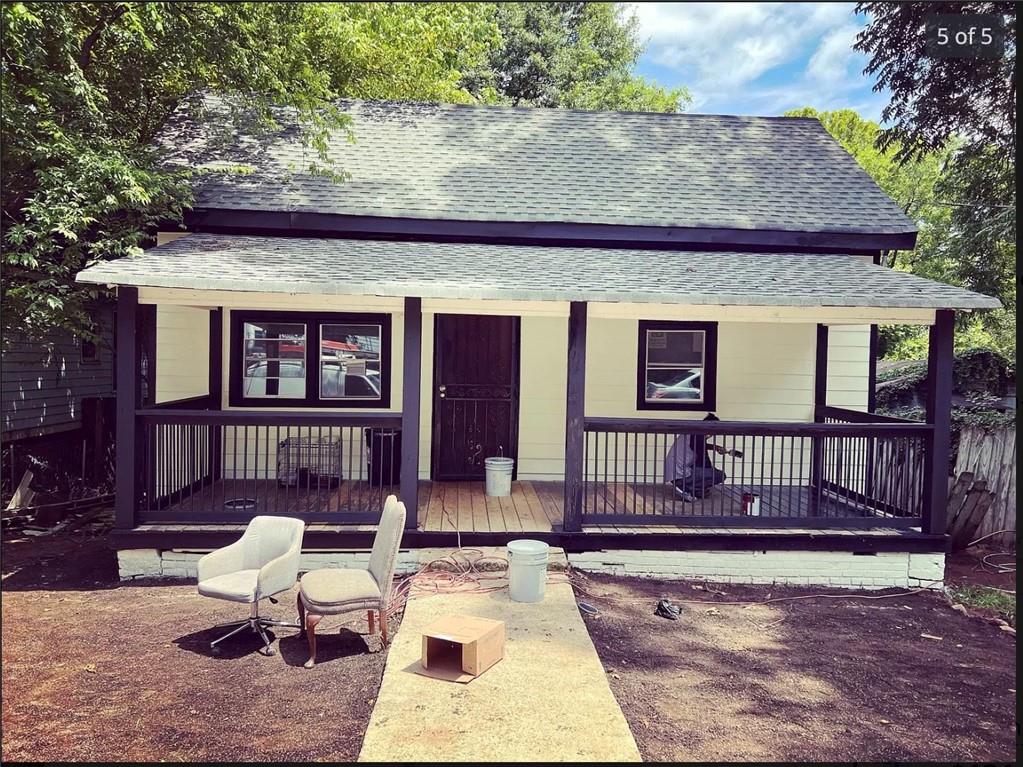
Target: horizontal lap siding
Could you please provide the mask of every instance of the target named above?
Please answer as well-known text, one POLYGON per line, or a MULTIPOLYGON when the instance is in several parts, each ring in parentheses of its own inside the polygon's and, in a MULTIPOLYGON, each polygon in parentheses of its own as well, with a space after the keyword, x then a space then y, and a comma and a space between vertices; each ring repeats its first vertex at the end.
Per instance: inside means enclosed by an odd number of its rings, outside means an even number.
POLYGON ((209 381, 209 311, 195 308, 157 305, 157 380, 155 401, 159 403, 207 394, 209 381))
POLYGON ((563 317, 523 317, 521 328, 521 350, 518 478, 523 479, 562 479, 564 470, 567 371, 566 364, 567 354, 568 320, 563 317))
POLYGON ((104 307, 94 312, 104 343, 97 344, 98 360, 94 362, 83 362, 81 356, 81 340, 70 333, 55 331, 48 338, 48 342, 35 343, 16 337, 10 339, 8 349, 4 351, 0 376, 0 392, 3 434, 50 431, 77 427, 81 420, 82 399, 86 397, 106 397, 114 395, 112 310, 104 307))
POLYGON ((828 378, 827 405, 865 411, 868 405, 868 388, 870 341, 870 326, 830 326, 828 336, 828 378))

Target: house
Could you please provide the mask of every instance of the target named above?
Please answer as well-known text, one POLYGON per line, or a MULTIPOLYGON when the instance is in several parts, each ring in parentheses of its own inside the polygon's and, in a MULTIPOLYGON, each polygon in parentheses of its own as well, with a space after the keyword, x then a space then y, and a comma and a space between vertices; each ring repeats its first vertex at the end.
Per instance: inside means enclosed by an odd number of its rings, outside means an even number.
POLYGON ((54 329, 38 340, 16 332, 6 339, 0 354, 0 436, 3 447, 2 477, 14 489, 27 468, 34 471, 36 488, 60 484, 59 475, 73 476, 87 482, 100 483, 107 479, 108 449, 113 444, 115 380, 114 371, 114 303, 98 299, 88 307, 99 340, 91 340, 66 330, 54 329))
POLYGON ((349 178, 342 184, 306 170, 310 157, 286 119, 278 133, 215 143, 205 122, 179 120, 168 131, 173 160, 197 167, 248 164, 247 174, 202 175, 184 232, 166 230, 142 257, 106 262, 81 272, 79 281, 116 286, 118 294, 118 493, 116 542, 124 575, 192 573, 195 553, 230 541, 253 513, 292 514, 307 520, 307 562, 346 563, 369 545, 384 496, 396 490, 410 510, 404 546, 500 545, 524 535, 564 547, 578 567, 617 572, 876 586, 940 581, 944 562, 953 313, 996 307, 997 300, 877 265, 881 251, 914 247, 914 225, 815 120, 351 102, 356 142, 337 136, 329 152, 349 178), (927 422, 905 421, 872 413, 876 327, 887 322, 930 326, 927 422), (727 478, 704 497, 685 501, 672 483, 671 449, 695 436, 721 448, 713 457, 727 478), (512 496, 494 499, 483 495, 484 459, 502 455, 516 460, 512 496), (139 393, 139 356, 155 360, 155 389, 147 400, 139 393))

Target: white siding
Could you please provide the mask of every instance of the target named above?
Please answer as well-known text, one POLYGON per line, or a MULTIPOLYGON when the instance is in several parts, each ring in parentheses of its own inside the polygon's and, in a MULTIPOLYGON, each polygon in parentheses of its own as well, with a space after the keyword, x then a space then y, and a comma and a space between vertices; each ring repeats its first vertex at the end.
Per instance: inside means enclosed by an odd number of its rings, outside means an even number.
POLYGON ((828 372, 827 405, 866 411, 868 402, 870 325, 861 326, 830 326, 828 338, 828 372))
POLYGON ((187 307, 158 305, 156 313, 157 332, 156 377, 155 402, 160 403, 190 397, 207 395, 209 379, 209 312, 205 309, 187 307))

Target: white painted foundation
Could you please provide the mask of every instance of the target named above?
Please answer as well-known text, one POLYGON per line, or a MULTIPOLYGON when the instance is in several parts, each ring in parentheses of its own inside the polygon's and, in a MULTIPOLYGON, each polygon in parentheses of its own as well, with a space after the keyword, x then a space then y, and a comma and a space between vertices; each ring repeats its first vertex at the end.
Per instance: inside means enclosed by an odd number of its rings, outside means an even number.
POLYGON ((871 554, 830 551, 695 551, 612 550, 568 554, 570 567, 583 571, 664 579, 687 579, 733 583, 807 585, 863 589, 902 588, 941 588, 944 570, 944 553, 926 553, 886 552, 871 554))
MULTIPOLYGON (((145 578, 164 578, 197 579, 197 562, 208 551, 198 550, 182 550, 133 549, 118 551, 119 576, 122 582, 145 578)), ((299 570, 303 572, 324 568, 352 568, 367 569, 370 555, 369 550, 345 550, 341 551, 306 551, 301 556, 299 570)), ((408 574, 416 571, 420 565, 419 553, 414 550, 401 550, 396 565, 396 574, 408 574)))
MULTIPOLYGON (((943 588, 944 553, 885 552, 874 554, 828 551, 695 551, 611 550, 567 554, 569 567, 582 571, 655 578, 667 580, 686 579, 734 583, 804 585, 861 589, 906 588, 943 588)), ((119 574, 122 581, 146 578, 196 579, 197 561, 206 551, 134 549, 118 551, 119 574)), ((369 557, 368 550, 303 552, 299 570, 303 572, 323 568, 367 568, 369 557)), ((401 550, 396 567, 396 574, 412 574, 426 561, 441 555, 431 550, 401 550)))

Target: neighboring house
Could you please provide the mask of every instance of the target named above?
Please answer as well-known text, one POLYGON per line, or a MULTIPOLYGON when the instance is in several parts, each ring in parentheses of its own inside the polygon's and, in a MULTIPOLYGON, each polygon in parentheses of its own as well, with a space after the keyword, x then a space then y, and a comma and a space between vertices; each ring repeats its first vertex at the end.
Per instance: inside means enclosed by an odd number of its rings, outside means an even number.
POLYGON ((953 311, 995 308, 997 300, 876 265, 881 250, 913 248, 915 226, 815 120, 353 102, 344 106, 355 118, 356 143, 337 137, 329 151, 350 178, 342 184, 303 171, 310 159, 292 129, 214 150, 203 125, 178 121, 168 134, 180 163, 249 163, 252 174, 203 177, 185 234, 166 231, 144 256, 101 264, 79 274, 79 281, 119 286, 119 496, 115 537, 125 575, 170 572, 167 551, 220 546, 254 513, 286 513, 309 520, 306 547, 337 550, 367 547, 386 492, 397 491, 410 510, 406 547, 455 545, 498 545, 526 535, 565 547, 577 567, 731 579, 880 585, 941 580, 947 463, 953 311), (888 322, 931 326, 928 422, 917 424, 871 413, 876 325, 888 322), (700 500, 685 500, 675 491, 673 457, 696 436, 727 451, 714 459, 728 477, 700 500), (482 489, 485 457, 514 457, 516 476, 510 498, 486 498, 482 489), (134 334, 155 364, 155 402, 139 404, 134 334))
POLYGON ((55 471, 101 481, 104 445, 111 441, 113 426, 112 399, 115 395, 113 319, 113 302, 98 302, 90 310, 100 341, 91 341, 67 331, 52 330, 43 340, 31 340, 21 334, 7 338, 0 356, 0 407, 4 456, 4 479, 15 486, 25 468, 34 468, 37 477, 46 472, 32 458, 38 459, 55 471))

